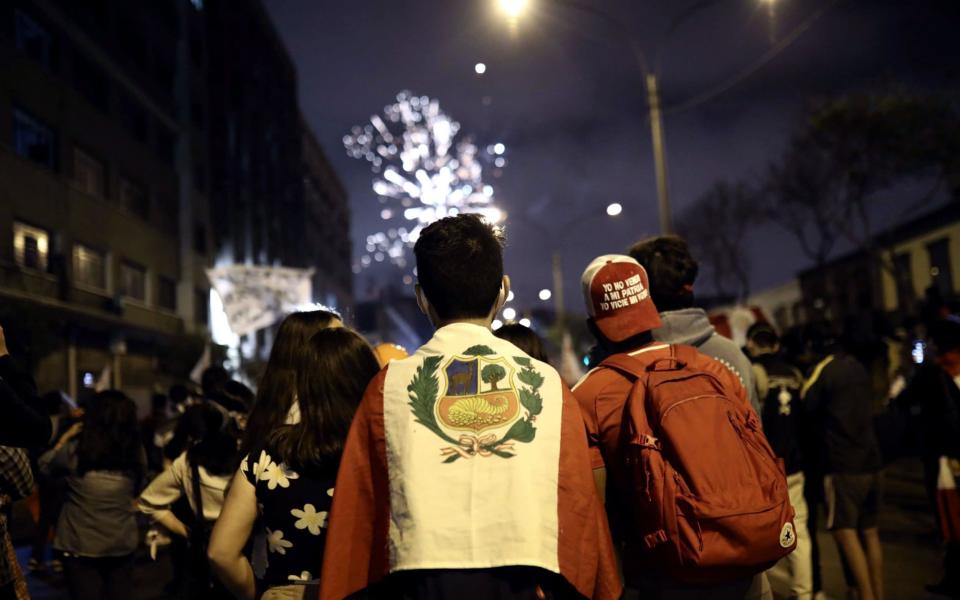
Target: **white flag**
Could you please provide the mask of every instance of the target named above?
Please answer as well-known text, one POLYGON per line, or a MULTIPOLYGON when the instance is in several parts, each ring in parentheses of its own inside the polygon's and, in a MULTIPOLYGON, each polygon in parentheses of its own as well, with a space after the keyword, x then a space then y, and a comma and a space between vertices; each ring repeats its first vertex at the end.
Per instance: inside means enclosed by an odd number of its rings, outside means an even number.
POLYGON ((211 364, 211 348, 209 343, 206 345, 202 354, 193 368, 190 373, 190 380, 199 385, 201 381, 203 373, 211 364))
POLYGON ((235 265, 206 270, 212 286, 220 297, 231 329, 237 336, 246 335, 273 324, 286 314, 295 310, 300 306, 311 303, 312 297, 311 280, 313 269, 235 265))
POLYGON ((112 369, 110 363, 106 363, 96 381, 94 387, 95 392, 99 393, 108 390, 112 388, 112 369))

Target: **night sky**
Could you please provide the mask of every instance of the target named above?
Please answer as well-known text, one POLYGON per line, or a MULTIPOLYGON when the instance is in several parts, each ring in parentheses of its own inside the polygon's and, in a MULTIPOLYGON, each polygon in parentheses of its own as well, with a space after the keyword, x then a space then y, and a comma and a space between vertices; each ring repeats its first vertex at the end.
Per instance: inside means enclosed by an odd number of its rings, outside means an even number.
MULTIPOLYGON (((356 254, 367 234, 383 229, 367 163, 347 158, 340 141, 352 125, 363 123, 404 89, 433 97, 481 144, 505 142, 509 163, 502 177, 493 181, 498 203, 508 214, 507 272, 513 277, 519 307, 535 305, 537 289, 551 286, 550 255, 558 245, 562 253, 569 309, 580 309, 578 277, 590 259, 602 253, 623 252, 635 240, 658 232, 657 205, 643 79, 627 46, 600 21, 573 10, 554 7, 549 0, 532 0, 533 9, 512 31, 495 8, 494 0, 431 0, 324 2, 313 0, 267 0, 269 10, 298 67, 301 106, 350 193, 356 254), (622 202, 625 213, 614 220, 604 214, 609 202, 622 202), (474 74, 475 62, 487 64, 484 76, 474 74), (547 236, 528 222, 538 222, 554 235, 547 236)), ((782 150, 807 101, 818 96, 897 82, 930 90, 956 84, 960 55, 959 14, 956 2, 777 0, 776 33, 783 37, 821 7, 826 10, 799 39, 748 79, 707 103, 664 117, 673 210, 677 215, 715 180, 756 179, 782 150)), ((652 61, 658 51, 663 105, 668 110, 730 78, 770 48, 771 25, 766 5, 757 0, 718 0, 707 5, 672 35, 660 42, 673 17, 696 1, 582 0, 615 15, 635 35, 652 61)), ((750 236, 754 290, 785 282, 807 264, 792 239, 771 225, 750 236)), ((373 276, 393 272, 399 284, 400 270, 382 265, 356 276, 357 299, 373 290, 373 276)))

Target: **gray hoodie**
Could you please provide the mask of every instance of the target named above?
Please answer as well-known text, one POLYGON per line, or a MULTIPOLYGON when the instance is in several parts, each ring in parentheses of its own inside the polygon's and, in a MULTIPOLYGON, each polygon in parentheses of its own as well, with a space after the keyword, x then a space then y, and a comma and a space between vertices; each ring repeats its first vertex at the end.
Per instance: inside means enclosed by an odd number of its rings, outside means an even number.
POLYGON ((747 392, 755 411, 760 415, 760 407, 757 388, 751 364, 749 360, 733 341, 718 334, 710 323, 704 310, 698 307, 659 313, 662 323, 661 327, 653 331, 654 339, 665 343, 691 345, 701 352, 718 360, 738 376, 747 392))

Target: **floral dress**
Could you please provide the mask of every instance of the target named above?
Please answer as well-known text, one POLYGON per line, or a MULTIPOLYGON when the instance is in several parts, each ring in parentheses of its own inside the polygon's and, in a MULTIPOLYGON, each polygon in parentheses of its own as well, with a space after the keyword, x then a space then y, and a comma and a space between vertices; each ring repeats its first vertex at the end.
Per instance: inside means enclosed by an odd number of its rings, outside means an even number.
POLYGON ((284 585, 318 583, 326 534, 327 520, 333 497, 336 472, 295 472, 282 462, 277 462, 267 448, 257 448, 244 458, 240 468, 255 489, 260 519, 258 523, 263 529, 267 547, 265 572, 258 579, 258 587, 262 589, 284 585))

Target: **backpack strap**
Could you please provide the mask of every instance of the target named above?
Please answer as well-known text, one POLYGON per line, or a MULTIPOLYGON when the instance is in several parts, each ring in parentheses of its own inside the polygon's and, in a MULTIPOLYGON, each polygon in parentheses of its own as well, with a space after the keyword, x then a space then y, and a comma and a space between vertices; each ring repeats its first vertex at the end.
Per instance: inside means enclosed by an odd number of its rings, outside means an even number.
POLYGON ((640 358, 642 355, 633 355, 625 353, 613 354, 602 361, 599 366, 617 370, 633 379, 640 379, 646 377, 649 372, 657 370, 667 370, 685 367, 685 361, 680 356, 675 345, 671 344, 668 348, 670 353, 670 357, 660 357, 651 361, 647 361, 640 358))
MULTIPOLYGON (((646 386, 651 372, 669 364, 675 369, 677 362, 673 345, 669 345, 671 357, 662 357, 650 362, 645 361, 625 353, 614 354, 602 361, 599 367, 613 369, 625 375, 633 381, 634 390, 639 386, 646 386)), ((646 392, 642 397, 634 399, 636 392, 633 390, 625 403, 623 420, 624 432, 639 445, 658 451, 662 448, 660 440, 655 435, 647 419, 645 402, 646 392)))

